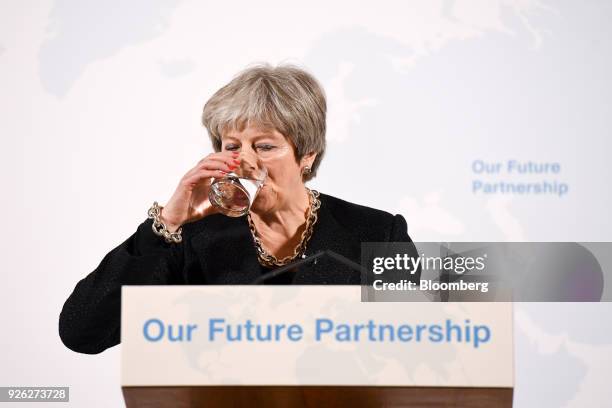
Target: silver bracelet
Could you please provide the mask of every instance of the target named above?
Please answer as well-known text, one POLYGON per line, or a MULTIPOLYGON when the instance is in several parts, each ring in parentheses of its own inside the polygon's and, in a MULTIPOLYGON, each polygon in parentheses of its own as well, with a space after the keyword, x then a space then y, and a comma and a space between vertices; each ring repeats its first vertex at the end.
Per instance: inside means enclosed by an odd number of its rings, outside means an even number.
POLYGON ((155 234, 164 238, 165 242, 170 243, 177 243, 177 244, 182 242, 182 226, 175 232, 170 232, 167 228, 165 224, 161 220, 161 211, 163 207, 160 207, 158 203, 154 202, 152 206, 148 211, 148 218, 153 219, 152 229, 155 234))

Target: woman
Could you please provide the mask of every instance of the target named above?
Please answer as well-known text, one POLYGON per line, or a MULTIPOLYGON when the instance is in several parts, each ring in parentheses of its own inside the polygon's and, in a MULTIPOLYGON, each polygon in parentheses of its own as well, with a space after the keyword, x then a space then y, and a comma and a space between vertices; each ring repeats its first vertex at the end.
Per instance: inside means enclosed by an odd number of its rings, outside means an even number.
MULTIPOLYGON (((97 269, 79 282, 64 306, 60 316, 60 336, 67 347, 82 353, 98 353, 120 342, 120 285, 139 284, 248 284, 274 269, 326 249, 359 264, 361 242, 400 241, 410 242, 404 217, 350 203, 308 189, 304 183, 315 176, 325 151, 326 101, 322 88, 312 76, 297 67, 264 65, 247 69, 218 91, 205 105, 202 118, 215 150, 185 174, 171 198, 163 208, 156 205, 149 210, 149 217, 129 239, 107 254, 97 269), (268 170, 268 176, 246 217, 233 218, 218 213, 208 200, 211 178, 220 178, 240 165, 242 159, 255 156, 268 170)), ((265 283, 326 284, 360 284, 360 273, 348 266, 324 258, 269 280, 265 283)))

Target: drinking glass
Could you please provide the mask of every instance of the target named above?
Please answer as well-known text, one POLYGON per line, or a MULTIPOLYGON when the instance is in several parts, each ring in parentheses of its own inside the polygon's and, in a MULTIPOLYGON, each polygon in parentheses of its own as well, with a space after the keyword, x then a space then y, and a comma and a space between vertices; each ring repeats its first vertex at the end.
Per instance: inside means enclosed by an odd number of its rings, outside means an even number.
POLYGON ((267 177, 267 170, 256 157, 241 156, 240 166, 221 178, 213 178, 209 195, 209 199, 212 205, 216 207, 222 214, 232 217, 239 217, 247 214, 251 206, 267 177))

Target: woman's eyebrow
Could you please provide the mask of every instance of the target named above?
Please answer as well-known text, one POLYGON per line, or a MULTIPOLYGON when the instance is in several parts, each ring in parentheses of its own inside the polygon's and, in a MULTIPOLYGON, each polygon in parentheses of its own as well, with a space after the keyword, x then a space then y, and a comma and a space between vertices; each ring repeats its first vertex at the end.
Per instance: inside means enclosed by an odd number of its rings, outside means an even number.
POLYGON ((254 136, 253 139, 258 140, 264 138, 268 138, 276 140, 281 138, 280 137, 280 136, 271 131, 269 132, 262 131, 254 136))
POLYGON ((230 139, 235 141, 239 141, 239 139, 237 137, 233 136, 229 136, 223 135, 222 137, 221 135, 221 140, 228 140, 230 139))
POLYGON ((253 138, 254 141, 257 141, 263 139, 270 139, 275 140, 275 137, 271 135, 267 134, 261 134, 263 135, 258 135, 253 138))
MULTIPOLYGON (((280 138, 278 135, 273 132, 263 131, 257 133, 250 138, 251 141, 257 141, 262 139, 266 139, 279 140, 280 138)), ((223 135, 221 138, 222 141, 232 141, 243 142, 243 139, 236 136, 230 135, 223 135)))

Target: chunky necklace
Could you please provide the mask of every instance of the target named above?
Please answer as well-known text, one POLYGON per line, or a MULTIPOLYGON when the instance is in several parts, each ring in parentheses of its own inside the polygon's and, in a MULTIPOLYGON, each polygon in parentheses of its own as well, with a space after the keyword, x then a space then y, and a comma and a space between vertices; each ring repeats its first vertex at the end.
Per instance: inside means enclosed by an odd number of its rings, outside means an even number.
POLYGON ((279 260, 275 256, 270 254, 264 249, 260 238, 259 238, 249 212, 247 216, 249 225, 255 245, 259 263, 264 266, 268 267, 277 266, 283 266, 291 262, 298 257, 303 257, 308 243, 312 235, 314 226, 318 218, 317 213, 321 205, 318 191, 307 188, 309 195, 309 201, 310 205, 306 219, 306 226, 302 234, 299 244, 294 248, 293 255, 287 256, 279 260))

